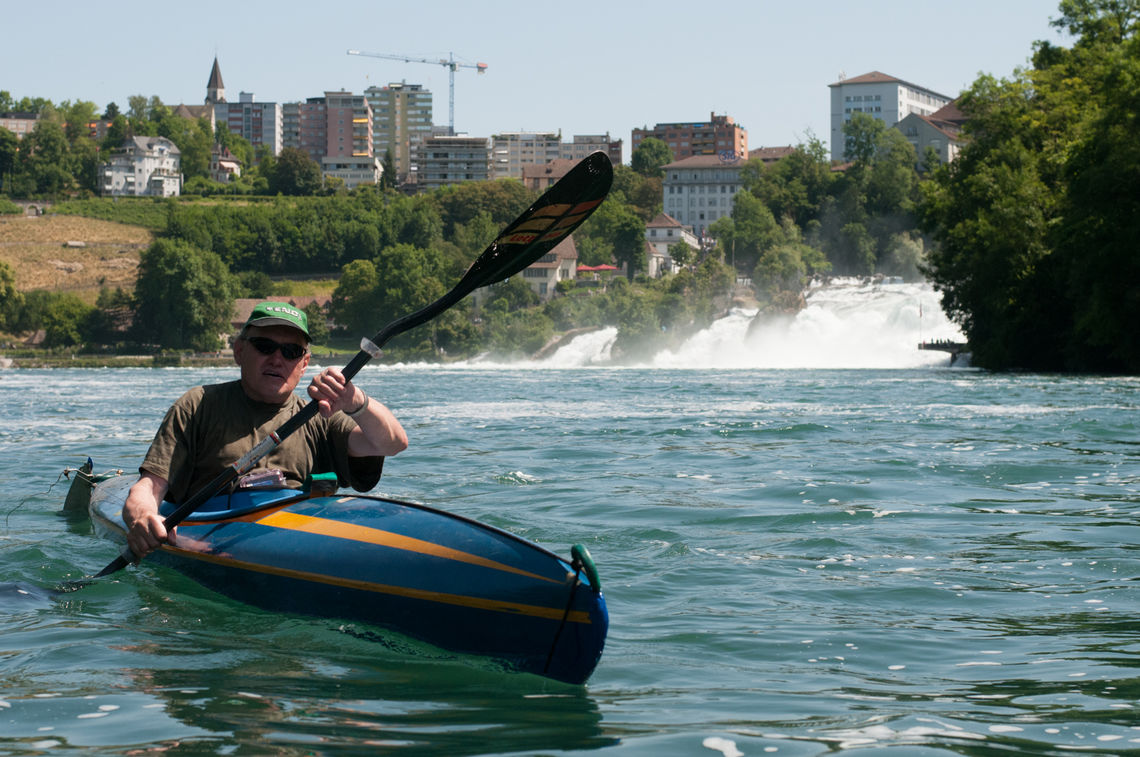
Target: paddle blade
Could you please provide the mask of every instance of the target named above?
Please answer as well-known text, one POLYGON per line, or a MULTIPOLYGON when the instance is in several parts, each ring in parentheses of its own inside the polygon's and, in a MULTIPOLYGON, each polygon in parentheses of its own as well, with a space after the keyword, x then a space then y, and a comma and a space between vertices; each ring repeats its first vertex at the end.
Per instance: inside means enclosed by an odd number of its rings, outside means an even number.
POLYGON ((469 291, 501 281, 525 269, 550 251, 581 225, 604 200, 612 184, 613 168, 607 154, 598 151, 583 159, 500 234, 470 268, 459 285, 469 291))

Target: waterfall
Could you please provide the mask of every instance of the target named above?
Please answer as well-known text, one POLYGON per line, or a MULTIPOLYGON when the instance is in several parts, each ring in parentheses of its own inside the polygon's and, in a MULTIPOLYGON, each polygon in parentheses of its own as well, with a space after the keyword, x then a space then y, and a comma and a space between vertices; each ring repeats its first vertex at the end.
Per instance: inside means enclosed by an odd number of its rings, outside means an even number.
MULTIPOLYGON (((806 294, 806 306, 795 315, 757 319, 755 310, 735 309, 673 350, 662 351, 646 364, 650 367, 687 368, 909 368, 950 365, 948 353, 918 350, 918 342, 940 340, 965 341, 958 327, 947 319, 940 306, 939 296, 929 284, 885 282, 838 278, 826 284, 815 284, 806 294)), ((537 364, 548 368, 608 365, 617 329, 606 328, 577 337, 537 364)))

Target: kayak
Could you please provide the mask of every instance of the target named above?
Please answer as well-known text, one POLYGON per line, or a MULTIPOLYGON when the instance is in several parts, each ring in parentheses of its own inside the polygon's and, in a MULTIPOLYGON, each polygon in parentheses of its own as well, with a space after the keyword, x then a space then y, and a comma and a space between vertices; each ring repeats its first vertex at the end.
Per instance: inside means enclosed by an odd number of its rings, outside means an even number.
MULTIPOLYGON (((147 557, 147 561, 168 566, 214 591, 258 608, 370 625, 397 632, 449 651, 491 658, 509 670, 532 673, 572 684, 584 684, 600 660, 608 627, 608 613, 594 563, 585 547, 574 545, 569 560, 507 531, 421 504, 370 495, 336 493, 335 482, 318 478, 309 489, 245 489, 212 498, 178 525, 176 539, 147 557)), ((96 532, 125 545, 126 529, 120 513, 134 477, 116 473, 93 475, 91 460, 78 470, 64 505, 67 510, 87 509, 96 532)))

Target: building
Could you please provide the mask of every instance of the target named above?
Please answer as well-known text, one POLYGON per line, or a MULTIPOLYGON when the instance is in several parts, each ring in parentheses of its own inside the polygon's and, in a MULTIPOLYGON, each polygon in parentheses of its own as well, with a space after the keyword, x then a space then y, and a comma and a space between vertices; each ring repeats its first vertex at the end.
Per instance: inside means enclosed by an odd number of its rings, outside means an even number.
POLYGON ((371 107, 364 95, 353 95, 350 91, 325 92, 326 115, 327 123, 326 131, 327 139, 324 157, 373 157, 373 152, 371 107))
POLYGON ((471 137, 463 134, 454 136, 438 135, 430 137, 425 144, 419 172, 419 188, 427 190, 468 181, 484 181, 492 178, 490 139, 485 137, 471 137))
POLYGON ((561 134, 553 132, 503 132, 492 136, 492 169, 494 178, 513 178, 522 179, 524 166, 544 165, 561 157, 561 134))
POLYGON ((222 183, 228 183, 233 179, 241 176, 241 162, 226 148, 215 142, 212 148, 209 167, 209 178, 214 181, 222 183))
POLYGON ((697 155, 665 165, 663 187, 664 212, 692 230, 699 239, 704 236, 710 223, 724 216, 731 215, 735 194, 741 190, 740 173, 746 162, 731 155, 697 155))
POLYGON ((923 116, 929 116, 951 102, 951 98, 928 89, 877 71, 851 78, 842 78, 829 86, 831 90, 831 115, 830 128, 831 160, 840 161, 845 159, 846 140, 843 128, 855 113, 865 113, 884 122, 888 127, 893 126, 912 113, 923 116))
POLYGON ((323 176, 339 178, 344 182, 346 189, 353 189, 363 184, 378 184, 383 174, 383 169, 379 159, 373 156, 353 156, 341 157, 325 156, 321 162, 323 176))
POLYGON ((953 101, 927 117, 913 113, 900 120, 895 126, 907 139, 915 149, 920 167, 927 149, 932 147, 943 164, 951 162, 957 157, 960 147, 960 133, 966 119, 953 101))
POLYGON ((101 175, 101 193, 105 195, 152 196, 163 197, 180 195, 182 180, 180 169, 180 152, 173 142, 163 137, 144 137, 129 137, 121 148, 114 151, 110 161, 103 164, 101 175))
POLYGON ((17 139, 21 139, 33 130, 38 119, 38 115, 34 113, 12 112, 0 113, 0 128, 4 128, 16 135, 17 139))
POLYGON ((283 113, 281 104, 270 102, 256 103, 254 93, 240 92, 238 102, 220 102, 213 105, 215 123, 225 125, 229 132, 240 136, 247 140, 255 149, 264 146, 270 149, 273 155, 278 155, 284 146, 283 137, 283 113))
POLYGON ((343 91, 327 91, 323 96, 309 98, 303 102, 285 104, 282 108, 282 146, 304 150, 319 165, 325 158, 374 157, 372 134, 372 110, 366 97, 343 91))
POLYGON ((522 180, 527 189, 543 192, 565 176, 579 161, 575 159, 565 159, 561 158, 542 165, 523 165, 522 170, 522 180))
POLYGON ((646 225, 647 275, 653 279, 668 273, 675 273, 680 269, 673 261, 668 248, 679 242, 685 242, 695 253, 700 249, 699 240, 693 232, 667 213, 661 213, 646 225))
POLYGON ((623 164, 623 143, 622 139, 612 140, 609 133, 602 135, 574 135, 571 142, 562 142, 560 158, 578 162, 595 152, 600 151, 606 152, 611 161, 615 165, 623 164))
POLYGON ((382 159, 388 150, 392 152, 396 181, 400 185, 415 184, 419 168, 420 154, 426 141, 432 136, 433 102, 432 93, 420 84, 391 83, 384 87, 370 87, 363 92, 372 109, 373 135, 373 153, 382 159))
POLYGON ((564 239, 545 255, 522 271, 522 278, 543 301, 549 300, 554 294, 556 285, 559 281, 575 279, 576 275, 578 253, 572 235, 564 239))
POLYGON ((659 123, 651 129, 643 127, 632 131, 631 148, 635 152, 645 138, 652 137, 659 139, 669 147, 675 161, 697 155, 744 156, 748 153, 747 131, 727 116, 718 116, 712 113, 709 121, 690 123, 659 123))
POLYGON ((797 148, 794 146, 783 146, 781 147, 762 147, 750 150, 748 151, 748 160, 759 160, 766 165, 774 163, 795 152, 797 148))

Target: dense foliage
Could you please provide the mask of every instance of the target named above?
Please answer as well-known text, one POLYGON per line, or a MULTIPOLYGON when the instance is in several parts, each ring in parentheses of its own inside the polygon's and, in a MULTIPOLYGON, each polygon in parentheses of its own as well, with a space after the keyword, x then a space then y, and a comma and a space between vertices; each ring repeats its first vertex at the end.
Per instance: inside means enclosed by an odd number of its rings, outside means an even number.
POLYGON ((1071 49, 1038 42, 1030 68, 1004 80, 983 75, 962 97, 961 109, 969 116, 966 145, 957 161, 939 171, 926 191, 924 221, 940 243, 930 260, 930 275, 943 294, 945 310, 962 324, 979 366, 1006 369, 1140 372, 1140 342, 1132 331, 1140 318, 1140 293, 1134 283, 1140 275, 1135 243, 1140 236, 1140 151, 1136 138, 1140 117, 1140 3, 1135 0, 1063 0, 1056 24, 1078 37, 1071 49))

